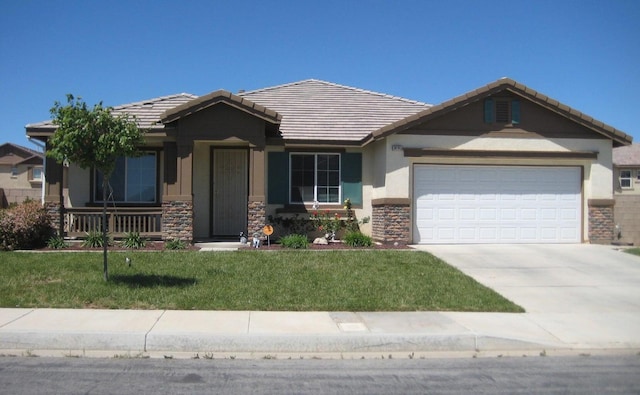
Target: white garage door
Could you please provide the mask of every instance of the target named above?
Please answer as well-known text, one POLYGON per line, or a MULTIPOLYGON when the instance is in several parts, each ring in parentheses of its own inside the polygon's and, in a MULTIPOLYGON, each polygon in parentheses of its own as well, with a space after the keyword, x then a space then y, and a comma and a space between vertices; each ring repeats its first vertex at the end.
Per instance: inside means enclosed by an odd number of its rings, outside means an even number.
POLYGON ((438 243, 442 244, 475 243, 572 243, 581 241, 581 172, 579 167, 474 166, 434 165, 414 165, 414 242, 422 244, 438 243))

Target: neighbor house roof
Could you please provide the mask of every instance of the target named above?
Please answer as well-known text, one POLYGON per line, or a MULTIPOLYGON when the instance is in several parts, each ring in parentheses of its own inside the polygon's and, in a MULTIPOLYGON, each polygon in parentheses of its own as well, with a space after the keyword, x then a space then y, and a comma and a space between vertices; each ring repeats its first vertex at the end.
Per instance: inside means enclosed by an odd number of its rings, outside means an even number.
POLYGON ((8 165, 15 166, 24 163, 41 163, 44 157, 43 153, 31 149, 23 146, 11 143, 7 143, 0 145, 0 165, 8 165))
POLYGON ((283 138, 290 141, 313 142, 331 141, 360 142, 376 130, 390 123, 400 120, 430 107, 429 104, 328 82, 312 79, 240 93, 238 95, 278 112, 282 116, 280 131, 283 138))
POLYGON ((640 144, 634 144, 627 146, 617 147, 613 149, 613 164, 616 166, 640 166, 640 144))
POLYGON ((384 126, 377 130, 372 135, 373 139, 379 139, 410 128, 419 124, 475 102, 502 91, 509 91, 569 119, 606 137, 612 139, 615 146, 632 144, 632 137, 619 130, 555 100, 509 78, 503 78, 487 85, 454 98, 398 121, 384 126))
MULTIPOLYGON (((145 129, 164 128, 164 125, 160 123, 161 115, 166 111, 177 107, 198 97, 198 96, 187 93, 181 93, 179 94, 169 95, 117 106, 113 108, 113 114, 121 114, 125 113, 130 115, 135 116, 138 126, 145 129)), ((30 136, 47 135, 52 133, 56 127, 51 120, 42 122, 26 125, 27 132, 30 136)))

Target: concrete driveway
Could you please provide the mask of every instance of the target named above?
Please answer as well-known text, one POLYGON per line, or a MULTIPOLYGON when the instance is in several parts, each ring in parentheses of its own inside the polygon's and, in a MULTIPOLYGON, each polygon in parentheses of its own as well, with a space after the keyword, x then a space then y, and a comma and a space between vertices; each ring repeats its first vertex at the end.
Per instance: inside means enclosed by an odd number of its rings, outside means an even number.
POLYGON ((548 245, 530 244, 518 245, 431 245, 418 247, 433 254, 523 307, 530 313, 640 313, 640 257, 624 253, 610 246, 583 244, 552 244, 548 245))
POLYGON ((571 344, 574 348, 589 347, 614 348, 637 348, 640 343, 640 257, 624 253, 609 246, 582 244, 568 245, 445 245, 421 246, 420 249, 430 252, 526 309, 525 317, 533 324, 566 344, 571 344))

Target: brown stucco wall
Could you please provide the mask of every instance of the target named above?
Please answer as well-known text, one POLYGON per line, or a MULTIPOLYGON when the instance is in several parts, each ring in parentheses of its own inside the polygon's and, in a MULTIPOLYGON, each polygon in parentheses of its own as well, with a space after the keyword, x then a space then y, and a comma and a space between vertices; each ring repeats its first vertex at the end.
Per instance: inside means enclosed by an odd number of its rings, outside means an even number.
POLYGON ((224 104, 219 104, 179 120, 177 124, 178 132, 178 143, 194 140, 217 141, 227 141, 231 140, 240 141, 245 141, 252 145, 257 146, 264 147, 265 143, 265 121, 228 105, 224 104))
POLYGON ((617 230, 614 235, 614 240, 625 244, 632 243, 637 246, 640 245, 640 195, 615 195, 614 218, 614 223, 620 227, 619 237, 617 230))
POLYGON ((504 93, 494 97, 497 98, 505 98, 520 99, 521 115, 520 124, 511 126, 499 123, 488 124, 484 122, 484 100, 477 101, 459 109, 430 120, 423 124, 411 128, 401 134, 417 134, 435 132, 442 134, 448 132, 452 135, 472 135, 477 136, 499 131, 503 136, 506 131, 516 133, 518 137, 526 137, 526 132, 531 133, 531 137, 578 138, 584 139, 589 138, 603 138, 603 136, 568 119, 517 96, 504 93))

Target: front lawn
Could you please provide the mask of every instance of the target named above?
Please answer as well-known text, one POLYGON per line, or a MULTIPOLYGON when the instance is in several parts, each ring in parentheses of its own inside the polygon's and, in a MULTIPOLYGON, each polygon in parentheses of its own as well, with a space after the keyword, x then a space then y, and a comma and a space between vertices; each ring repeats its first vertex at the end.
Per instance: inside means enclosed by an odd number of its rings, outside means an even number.
POLYGON ((110 281, 102 280, 102 254, 91 252, 56 252, 48 253, 10 252, 0 253, 0 307, 161 309, 299 311, 472 311, 523 312, 521 308, 426 252, 389 250, 375 251, 251 251, 232 252, 167 251, 163 252, 109 252, 110 281), (131 268, 125 262, 125 257, 131 257, 131 268))
POLYGON ((631 248, 629 249, 625 249, 624 252, 640 256, 640 248, 631 248))

